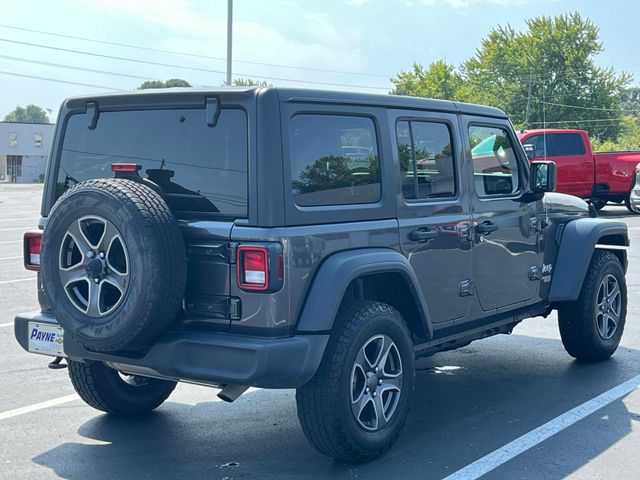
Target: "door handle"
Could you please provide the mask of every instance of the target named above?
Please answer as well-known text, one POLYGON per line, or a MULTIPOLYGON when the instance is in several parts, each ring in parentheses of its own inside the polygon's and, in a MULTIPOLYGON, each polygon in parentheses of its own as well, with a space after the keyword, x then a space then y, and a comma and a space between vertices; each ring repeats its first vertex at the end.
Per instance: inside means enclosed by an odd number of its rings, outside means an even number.
POLYGON ((476 228, 477 233, 482 234, 489 234, 494 231, 498 230, 499 226, 489 221, 485 221, 477 225, 476 228))
POLYGON ((413 241, 424 242, 431 239, 434 239, 438 236, 438 232, 430 229, 424 228, 414 230, 409 233, 409 239, 413 241))

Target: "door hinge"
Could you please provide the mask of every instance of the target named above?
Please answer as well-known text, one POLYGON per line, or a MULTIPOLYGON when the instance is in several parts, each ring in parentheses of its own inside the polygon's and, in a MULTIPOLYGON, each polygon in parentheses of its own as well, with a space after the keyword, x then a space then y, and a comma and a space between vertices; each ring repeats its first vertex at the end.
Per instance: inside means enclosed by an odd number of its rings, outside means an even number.
POLYGON ((539 266, 533 266, 529 268, 528 272, 528 276, 529 280, 533 281, 537 281, 541 279, 541 270, 539 266))
POLYGON ((228 315, 231 320, 239 320, 241 317, 241 305, 240 298, 236 297, 230 297, 228 301, 228 315))
POLYGON ((236 253, 238 245, 238 242, 229 242, 227 246, 227 259, 228 263, 232 264, 236 263, 236 253))
POLYGON ((473 296, 474 294, 474 281, 471 279, 467 279, 459 283, 459 296, 463 297, 466 296, 473 296))

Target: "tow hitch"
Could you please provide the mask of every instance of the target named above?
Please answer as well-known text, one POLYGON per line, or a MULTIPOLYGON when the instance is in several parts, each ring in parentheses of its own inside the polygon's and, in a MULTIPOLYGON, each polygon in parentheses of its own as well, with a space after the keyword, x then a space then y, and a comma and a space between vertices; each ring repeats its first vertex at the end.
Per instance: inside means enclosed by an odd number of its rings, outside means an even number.
POLYGON ((64 358, 64 357, 57 356, 53 361, 48 364, 48 368, 53 369, 63 369, 68 367, 69 366, 65 363, 61 363, 64 358))

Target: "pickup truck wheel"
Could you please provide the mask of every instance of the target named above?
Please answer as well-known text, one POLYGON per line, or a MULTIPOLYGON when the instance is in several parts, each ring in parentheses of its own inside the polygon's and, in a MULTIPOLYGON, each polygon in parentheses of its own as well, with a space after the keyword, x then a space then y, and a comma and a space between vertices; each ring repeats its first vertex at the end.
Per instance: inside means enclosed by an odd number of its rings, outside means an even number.
POLYGON ((600 210, 606 206, 608 202, 606 200, 598 199, 592 199, 591 202, 594 205, 595 209, 599 211, 600 210))
POLYGON ((625 205, 629 212, 633 214, 640 214, 640 211, 639 211, 633 207, 629 198, 626 198, 625 201, 625 205))
POLYGON ((413 394, 415 370, 412 343, 408 329, 401 315, 391 306, 379 302, 359 301, 344 309, 339 314, 323 360, 314 378, 298 390, 296 395, 298 414, 305 436, 321 453, 340 460, 352 462, 364 462, 378 457, 393 445, 403 428, 413 394))
POLYGON ((143 414, 157 408, 168 398, 176 386, 176 382, 159 380, 140 376, 124 375, 100 362, 90 362, 84 363, 69 360, 68 365, 69 375, 74 388, 83 401, 92 407, 110 414, 121 416, 130 416, 143 414))
POLYGON ((611 252, 597 249, 592 257, 578 300, 562 306, 558 311, 559 324, 562 341, 567 352, 577 359, 587 361, 600 361, 609 358, 617 349, 624 329, 627 305, 627 293, 624 273, 618 258, 611 252))

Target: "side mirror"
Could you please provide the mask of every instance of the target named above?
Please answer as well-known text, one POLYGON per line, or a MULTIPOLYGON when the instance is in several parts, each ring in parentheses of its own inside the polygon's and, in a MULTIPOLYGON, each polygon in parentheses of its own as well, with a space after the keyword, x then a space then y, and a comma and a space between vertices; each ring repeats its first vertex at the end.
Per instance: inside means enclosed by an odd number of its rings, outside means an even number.
POLYGON ((533 192, 551 192, 555 191, 557 182, 557 170, 555 162, 551 161, 535 161, 530 163, 530 190, 533 192))
POLYGON ((523 147, 525 152, 528 159, 531 160, 536 157, 535 156, 535 149, 534 145, 530 144, 524 144, 523 147))

